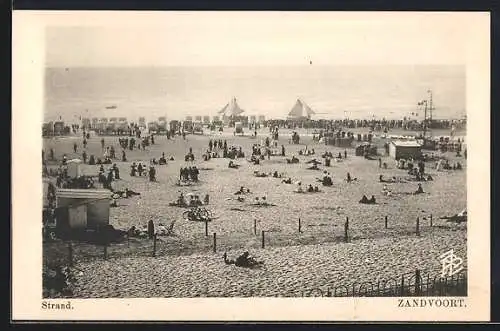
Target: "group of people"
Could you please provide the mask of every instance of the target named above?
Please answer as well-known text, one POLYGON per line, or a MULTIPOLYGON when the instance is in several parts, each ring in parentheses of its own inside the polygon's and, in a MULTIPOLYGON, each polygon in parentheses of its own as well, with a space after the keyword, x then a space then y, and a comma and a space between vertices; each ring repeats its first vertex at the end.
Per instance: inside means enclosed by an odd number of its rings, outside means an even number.
POLYGON ((99 169, 98 180, 103 186, 103 188, 113 190, 112 186, 111 184, 113 180, 119 180, 120 178, 120 173, 119 169, 115 163, 111 168, 110 167, 107 171, 104 169, 104 165, 101 164, 99 169))
POLYGON ((197 167, 195 166, 189 167, 181 167, 180 170, 180 174, 179 179, 182 181, 191 181, 196 182, 198 181, 199 171, 197 167))
POLYGON ((227 151, 227 142, 225 139, 224 141, 220 139, 218 140, 214 140, 210 139, 208 143, 208 148, 209 152, 211 152, 216 149, 223 150, 221 149, 226 149, 227 151))
POLYGON ((196 207, 204 205, 208 205, 210 199, 209 194, 206 194, 202 202, 199 195, 190 194, 186 195, 185 195, 181 192, 178 197, 176 201, 170 204, 171 206, 184 207, 196 207), (189 199, 186 198, 189 197, 189 199))
POLYGON ((147 169, 146 165, 143 165, 140 161, 137 165, 134 161, 131 166, 131 169, 130 176, 135 177, 137 175, 141 177, 143 173, 145 177, 147 172, 149 176, 149 181, 154 182, 156 181, 156 170, 154 166, 150 164, 149 171, 147 169))
POLYGON ((300 182, 298 182, 296 192, 299 193, 315 193, 319 192, 319 190, 318 186, 314 186, 314 188, 310 183, 305 191, 302 187, 302 183, 300 182))

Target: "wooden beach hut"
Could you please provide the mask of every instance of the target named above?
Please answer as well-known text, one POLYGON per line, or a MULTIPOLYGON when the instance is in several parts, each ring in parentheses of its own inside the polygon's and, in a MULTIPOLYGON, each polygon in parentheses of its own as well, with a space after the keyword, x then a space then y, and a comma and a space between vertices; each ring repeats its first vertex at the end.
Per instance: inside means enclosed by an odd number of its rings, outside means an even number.
POLYGON ((413 140, 392 140, 389 145, 389 155, 393 158, 397 160, 403 158, 407 159, 408 158, 418 159, 421 155, 422 146, 417 141, 413 140))
POLYGON ((109 224, 110 198, 110 192, 106 190, 72 189, 58 189, 56 192, 56 227, 62 230, 68 230, 92 228, 96 228, 97 226, 109 224))

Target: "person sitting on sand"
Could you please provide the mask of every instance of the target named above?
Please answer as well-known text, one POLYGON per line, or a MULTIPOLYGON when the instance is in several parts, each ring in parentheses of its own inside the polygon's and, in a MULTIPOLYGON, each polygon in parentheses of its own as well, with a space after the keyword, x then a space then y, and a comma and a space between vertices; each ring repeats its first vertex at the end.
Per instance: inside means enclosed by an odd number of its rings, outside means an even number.
POLYGON ((341 152, 339 152, 337 157, 338 159, 342 159, 342 155, 341 152))
POLYGON ((319 192, 319 190, 318 186, 315 186, 314 188, 314 192, 317 192, 315 193, 319 192))
POLYGON ((430 174, 428 175, 426 180, 429 181, 433 181, 433 178, 430 174))
POLYGON ((373 194, 370 199, 369 199, 367 203, 370 204, 375 204, 376 202, 376 200, 373 194))
POLYGON ((167 163, 167 159, 166 161, 165 155, 163 152, 162 155, 160 159, 159 160, 158 164, 161 165, 166 165, 167 163))
POLYGON ((292 180, 289 176, 289 178, 282 180, 282 183, 288 184, 292 184, 292 180))
POLYGON ((332 186, 333 184, 332 178, 327 174, 326 173, 323 177, 322 181, 322 185, 325 186, 332 186))
POLYGON ((358 202, 360 203, 367 204, 368 202, 368 197, 367 199, 366 195, 363 195, 362 199, 358 202))
POLYGON ((310 183, 307 189, 307 192, 312 193, 314 192, 314 189, 312 185, 310 183))
POLYGON ((352 181, 352 179, 350 174, 348 171, 346 180, 348 183, 352 181))
POLYGON ((424 191, 421 184, 419 182, 418 187, 414 194, 420 194, 424 193, 424 191))
POLYGON ((297 157, 293 156, 292 157, 291 159, 286 159, 287 163, 292 164, 299 163, 299 159, 297 157))
POLYGON ((110 207, 118 207, 118 203, 116 199, 114 198, 113 198, 110 204, 110 207))
POLYGON ((301 185, 301 182, 299 182, 298 181, 297 186, 296 192, 298 193, 302 193, 304 192, 301 185))
POLYGON ((204 198, 204 205, 208 205, 209 203, 209 194, 206 194, 204 198))
POLYGON ((142 176, 143 168, 142 163, 139 163, 137 167, 137 171, 139 176, 142 176))

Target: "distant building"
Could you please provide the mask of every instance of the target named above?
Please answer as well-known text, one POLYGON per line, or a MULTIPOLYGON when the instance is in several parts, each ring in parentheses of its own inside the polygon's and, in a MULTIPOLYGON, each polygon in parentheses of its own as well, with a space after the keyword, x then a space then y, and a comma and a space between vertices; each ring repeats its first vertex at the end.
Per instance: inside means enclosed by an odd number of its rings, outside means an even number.
POLYGON ((413 140, 402 141, 400 140, 395 140, 390 142, 389 149, 389 155, 393 158, 397 160, 404 158, 406 159, 412 157, 410 158, 416 159, 420 157, 421 155, 422 146, 417 141, 413 140))

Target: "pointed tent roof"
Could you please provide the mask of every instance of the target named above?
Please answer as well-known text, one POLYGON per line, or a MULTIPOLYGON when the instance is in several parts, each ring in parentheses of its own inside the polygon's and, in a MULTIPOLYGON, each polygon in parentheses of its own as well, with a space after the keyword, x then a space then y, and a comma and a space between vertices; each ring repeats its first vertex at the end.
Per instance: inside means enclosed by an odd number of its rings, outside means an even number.
POLYGON ((229 103, 224 106, 218 113, 218 114, 222 114, 225 116, 237 116, 243 113, 245 111, 244 110, 240 108, 236 100, 236 98, 233 98, 229 103))
POLYGON ((288 114, 288 118, 292 119, 299 118, 303 118, 305 117, 310 118, 312 114, 313 116, 315 113, 306 103, 299 99, 298 98, 294 106, 288 114))

